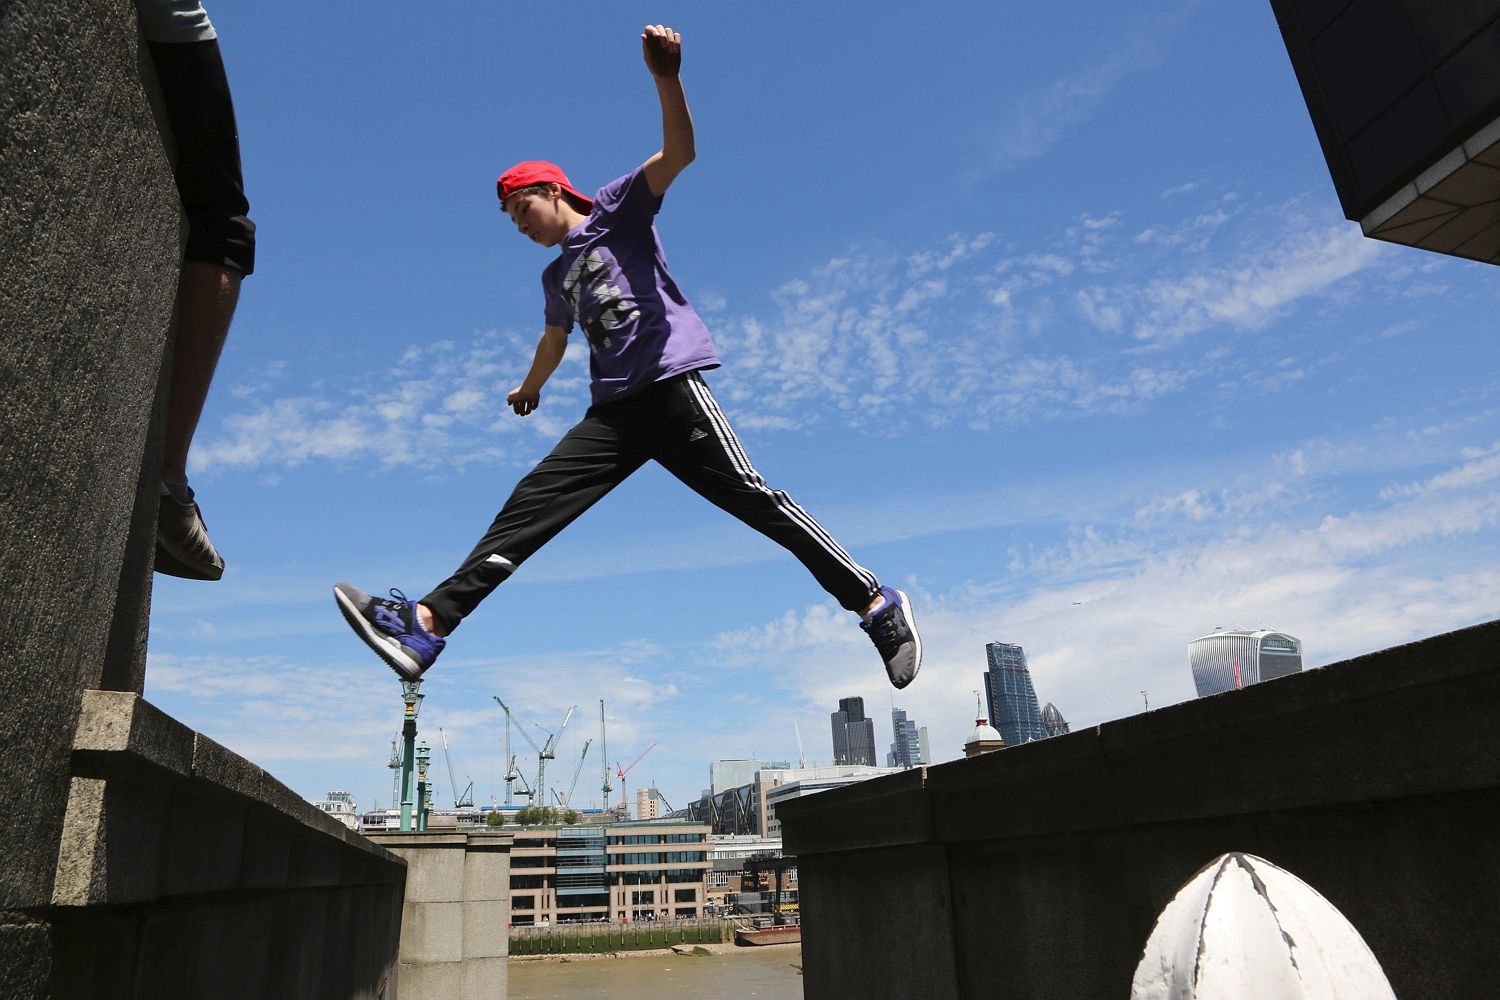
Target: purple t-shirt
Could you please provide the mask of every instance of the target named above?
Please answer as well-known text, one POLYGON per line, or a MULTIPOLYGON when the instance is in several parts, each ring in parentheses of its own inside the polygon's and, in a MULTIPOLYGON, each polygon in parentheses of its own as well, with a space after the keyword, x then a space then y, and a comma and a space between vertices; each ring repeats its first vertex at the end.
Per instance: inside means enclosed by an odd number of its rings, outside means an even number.
POLYGON ((576 321, 586 334, 591 350, 592 399, 596 404, 618 399, 658 381, 693 370, 719 367, 720 363, 706 326, 672 280, 652 219, 661 208, 661 199, 652 195, 642 169, 638 168, 597 191, 592 212, 564 238, 561 255, 542 273, 546 324, 570 331, 576 321))

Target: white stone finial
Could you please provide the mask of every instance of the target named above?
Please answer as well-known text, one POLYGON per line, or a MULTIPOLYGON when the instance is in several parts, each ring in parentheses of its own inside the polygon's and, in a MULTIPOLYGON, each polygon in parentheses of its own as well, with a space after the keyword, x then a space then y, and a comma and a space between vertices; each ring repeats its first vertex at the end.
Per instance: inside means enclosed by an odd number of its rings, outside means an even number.
POLYGON ((1351 923, 1330 902, 1296 876, 1263 859, 1247 854, 1225 853, 1192 878, 1163 910, 1147 943, 1133 982, 1131 1000, 1371 1000, 1396 1000, 1376 958, 1351 923))

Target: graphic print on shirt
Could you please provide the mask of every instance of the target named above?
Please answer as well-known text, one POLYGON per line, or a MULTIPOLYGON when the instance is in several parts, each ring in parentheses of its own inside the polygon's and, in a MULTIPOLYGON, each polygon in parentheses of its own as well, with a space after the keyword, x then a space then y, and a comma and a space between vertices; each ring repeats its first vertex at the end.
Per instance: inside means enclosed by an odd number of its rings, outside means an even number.
POLYGON ((611 349, 613 332, 636 318, 639 313, 612 278, 616 270, 611 259, 595 247, 577 256, 562 281, 562 293, 589 340, 592 351, 611 349))

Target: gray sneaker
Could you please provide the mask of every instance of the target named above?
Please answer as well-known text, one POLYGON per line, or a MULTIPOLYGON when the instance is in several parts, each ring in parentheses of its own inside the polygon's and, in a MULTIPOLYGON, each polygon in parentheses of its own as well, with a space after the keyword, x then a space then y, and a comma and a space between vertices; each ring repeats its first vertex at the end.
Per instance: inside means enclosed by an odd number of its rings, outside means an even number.
POLYGON ((197 502, 180 503, 163 485, 159 502, 155 570, 166 575, 195 580, 220 580, 224 569, 224 562, 209 537, 197 502))
POLYGON ((881 587, 879 593, 883 601, 882 605, 861 622, 861 627, 869 636, 883 659, 888 676, 894 687, 901 689, 910 684, 919 671, 922 658, 922 644, 906 593, 887 587, 881 587))

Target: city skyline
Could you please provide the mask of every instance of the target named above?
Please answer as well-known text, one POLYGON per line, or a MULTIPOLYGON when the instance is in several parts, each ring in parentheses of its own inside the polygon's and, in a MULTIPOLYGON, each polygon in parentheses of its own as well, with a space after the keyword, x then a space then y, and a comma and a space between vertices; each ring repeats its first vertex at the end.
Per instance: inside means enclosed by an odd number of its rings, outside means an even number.
MULTIPOLYGON (((1344 219, 1274 16, 1265 6, 1164 2, 1014 8, 939 0, 915 34, 898 19, 809 6, 796 33, 768 8, 669 4, 659 15, 684 33, 683 79, 698 130, 698 159, 674 184, 657 221, 676 277, 713 332, 724 367, 706 375, 767 482, 797 498, 861 563, 912 596, 927 660, 897 703, 929 729, 935 763, 955 759, 969 730, 982 645, 998 637, 1024 642, 1039 691, 1079 730, 1112 720, 1196 697, 1183 643, 1223 622, 1269 623, 1310 641, 1304 670, 1500 616, 1500 346, 1493 334, 1500 299, 1493 268, 1369 240, 1344 219)), ((553 159, 590 192, 659 148, 660 117, 629 9, 594 4, 573 32, 595 61, 589 82, 556 71, 554 50, 505 44, 513 12, 475 7, 465 32, 386 8, 362 11, 335 52, 254 4, 211 8, 234 93, 249 200, 261 243, 190 457, 190 474, 227 570, 216 585, 156 578, 145 697, 312 799, 341 787, 366 808, 390 796, 389 746, 402 714, 396 677, 351 636, 328 595, 335 581, 419 596, 454 569, 515 483, 587 406, 586 351, 574 344, 532 417, 515 418, 503 400, 524 373, 541 328, 540 272, 552 256, 521 239, 495 209, 495 176, 518 159, 553 159)), ((658 744, 628 778, 681 805, 702 791, 706 762, 729 758, 798 759, 829 760, 827 713, 845 695, 885 718, 892 690, 855 618, 831 604, 796 561, 649 467, 552 541, 461 626, 423 685, 422 735, 447 730, 458 786, 475 781, 476 802, 503 793, 501 697, 523 717, 550 727, 580 706, 548 769, 566 779, 607 700, 609 766, 658 744)), ((574 797, 598 805, 606 748, 593 744, 574 797)), ((437 766, 439 805, 452 797, 446 766, 437 766)))

